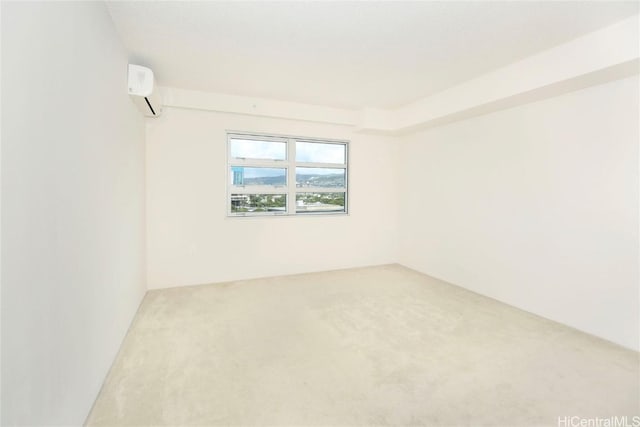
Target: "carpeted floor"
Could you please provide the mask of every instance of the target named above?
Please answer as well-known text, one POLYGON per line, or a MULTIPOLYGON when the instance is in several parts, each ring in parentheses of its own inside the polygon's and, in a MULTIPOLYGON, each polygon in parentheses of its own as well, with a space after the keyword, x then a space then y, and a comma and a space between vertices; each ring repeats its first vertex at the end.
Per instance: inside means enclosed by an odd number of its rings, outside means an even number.
POLYGON ((640 415, 639 354, 618 346, 396 265, 384 266, 152 291, 148 292, 87 422, 89 426, 216 425, 558 425, 558 416, 602 417, 640 415))

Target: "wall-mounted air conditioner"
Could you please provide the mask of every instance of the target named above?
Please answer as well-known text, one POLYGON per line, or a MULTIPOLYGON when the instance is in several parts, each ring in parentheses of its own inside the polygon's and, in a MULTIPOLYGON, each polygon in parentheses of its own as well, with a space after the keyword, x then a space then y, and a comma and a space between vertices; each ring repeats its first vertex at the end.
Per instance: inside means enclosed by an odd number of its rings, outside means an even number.
POLYGON ((145 116, 152 117, 158 117, 162 112, 162 106, 160 97, 156 89, 154 92, 154 76, 152 70, 146 67, 130 64, 128 66, 128 92, 137 106, 138 106, 145 116))

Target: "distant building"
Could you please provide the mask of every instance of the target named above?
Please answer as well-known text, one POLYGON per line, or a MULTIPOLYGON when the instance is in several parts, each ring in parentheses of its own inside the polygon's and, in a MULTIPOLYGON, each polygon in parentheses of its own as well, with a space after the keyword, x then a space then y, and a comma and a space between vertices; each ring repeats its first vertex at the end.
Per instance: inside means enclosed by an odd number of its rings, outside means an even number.
POLYGON ((249 196, 244 194, 232 194, 231 197, 231 201, 232 211, 236 211, 241 208, 245 208, 248 204, 249 200, 249 196))
POLYGON ((233 177, 233 185, 244 185, 244 167, 232 167, 233 177))
POLYGON ((310 204, 306 204, 301 200, 296 201, 296 212, 329 212, 344 211, 344 207, 339 205, 320 203, 322 202, 315 202, 310 204))

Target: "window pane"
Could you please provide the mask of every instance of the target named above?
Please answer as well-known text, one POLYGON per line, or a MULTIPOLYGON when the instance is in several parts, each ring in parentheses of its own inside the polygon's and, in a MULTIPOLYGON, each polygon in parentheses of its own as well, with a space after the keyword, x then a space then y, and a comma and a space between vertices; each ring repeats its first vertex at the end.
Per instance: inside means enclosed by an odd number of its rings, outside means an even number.
POLYGON ((330 212, 345 212, 345 194, 344 192, 337 193, 296 193, 296 213, 330 212))
POLYGON ((344 144, 335 144, 297 141, 296 146, 296 161, 303 162, 329 163, 344 164, 346 159, 346 149, 344 144))
POLYGON ((286 194, 231 194, 231 213, 253 213, 276 212, 286 212, 286 194))
POLYGON ((230 172, 230 182, 235 186, 251 186, 255 185, 276 186, 282 186, 286 185, 286 168, 274 168, 252 167, 232 166, 230 172))
POLYGON ((307 187, 311 188, 316 187, 333 187, 344 188, 346 171, 345 169, 329 168, 314 168, 296 167, 296 187, 307 187))
POLYGON ((232 138, 230 142, 230 153, 233 158, 261 159, 280 160, 286 160, 286 142, 252 140, 240 139, 232 138))

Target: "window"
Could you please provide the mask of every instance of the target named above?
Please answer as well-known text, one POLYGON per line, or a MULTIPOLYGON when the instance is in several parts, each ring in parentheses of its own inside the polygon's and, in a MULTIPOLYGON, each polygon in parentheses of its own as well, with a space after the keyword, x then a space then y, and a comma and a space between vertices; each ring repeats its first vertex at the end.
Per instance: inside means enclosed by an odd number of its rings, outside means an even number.
POLYGON ((228 190, 227 203, 229 216, 290 215, 341 214, 347 213, 348 190, 348 141, 319 140, 310 138, 284 137, 235 133, 228 133, 228 190))

